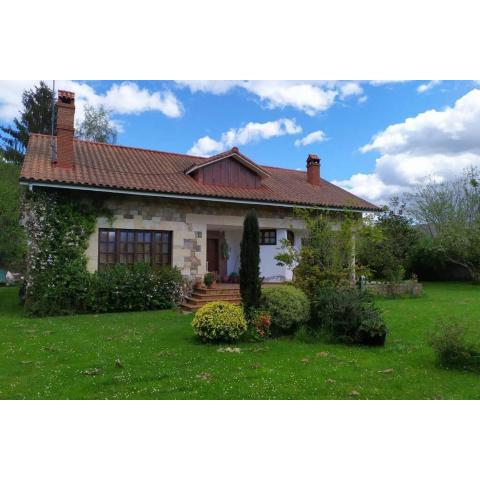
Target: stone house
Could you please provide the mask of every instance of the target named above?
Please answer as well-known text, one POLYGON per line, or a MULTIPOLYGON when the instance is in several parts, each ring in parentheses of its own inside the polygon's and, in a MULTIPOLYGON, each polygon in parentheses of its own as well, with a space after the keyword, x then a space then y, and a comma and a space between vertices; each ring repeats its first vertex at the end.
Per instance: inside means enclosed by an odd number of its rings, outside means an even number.
POLYGON ((193 279, 201 277, 208 271, 216 273, 220 280, 239 270, 239 254, 244 214, 253 207, 257 212, 260 226, 261 272, 265 282, 290 280, 293 274, 288 268, 277 266, 274 259, 283 238, 299 248, 304 233, 303 224, 294 214, 294 207, 321 209, 341 218, 345 210, 356 212, 375 211, 377 207, 326 181, 320 175, 320 159, 315 155, 308 155, 306 172, 258 165, 235 148, 209 158, 78 140, 74 138, 75 95, 70 92, 58 91, 57 137, 31 134, 19 182, 33 189, 63 189, 80 192, 87 196, 101 196, 106 206, 113 214, 113 219, 98 218, 95 232, 91 236, 87 252, 89 271, 103 269, 117 262, 127 264, 142 261, 158 265, 178 266, 185 277, 193 279))

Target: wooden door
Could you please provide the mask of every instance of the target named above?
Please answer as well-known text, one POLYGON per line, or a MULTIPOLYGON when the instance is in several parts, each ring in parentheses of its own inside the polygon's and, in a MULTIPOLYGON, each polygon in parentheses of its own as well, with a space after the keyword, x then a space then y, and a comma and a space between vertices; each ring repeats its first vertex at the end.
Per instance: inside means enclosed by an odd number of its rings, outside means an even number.
POLYGON ((207 252, 208 272, 218 272, 219 268, 219 240, 217 239, 207 238, 207 252))

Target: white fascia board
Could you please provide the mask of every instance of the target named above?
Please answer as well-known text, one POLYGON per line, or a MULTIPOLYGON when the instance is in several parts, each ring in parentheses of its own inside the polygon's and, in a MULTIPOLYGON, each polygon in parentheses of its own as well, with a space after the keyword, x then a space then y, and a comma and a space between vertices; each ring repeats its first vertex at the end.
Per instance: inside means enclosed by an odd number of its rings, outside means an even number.
POLYGON ((157 197, 186 200, 194 200, 250 205, 269 206, 289 208, 300 208, 331 211, 354 212, 368 212, 371 210, 352 209, 321 206, 294 204, 275 202, 267 202, 261 201, 213 197, 177 194, 171 193, 165 193, 130 190, 103 188, 99 187, 64 184, 30 181, 20 181, 19 184, 28 186, 31 191, 35 187, 57 188, 70 190, 91 191, 106 193, 123 194, 141 196, 157 197))

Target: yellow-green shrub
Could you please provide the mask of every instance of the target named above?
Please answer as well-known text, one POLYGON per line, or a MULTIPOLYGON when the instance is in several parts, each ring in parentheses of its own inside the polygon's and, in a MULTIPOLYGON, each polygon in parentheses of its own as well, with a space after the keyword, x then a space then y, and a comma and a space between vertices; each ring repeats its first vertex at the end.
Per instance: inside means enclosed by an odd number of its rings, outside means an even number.
POLYGON ((247 324, 242 309, 238 306, 225 302, 218 301, 211 302, 201 307, 196 313, 192 322, 194 333, 204 341, 235 341, 247 330, 247 324))

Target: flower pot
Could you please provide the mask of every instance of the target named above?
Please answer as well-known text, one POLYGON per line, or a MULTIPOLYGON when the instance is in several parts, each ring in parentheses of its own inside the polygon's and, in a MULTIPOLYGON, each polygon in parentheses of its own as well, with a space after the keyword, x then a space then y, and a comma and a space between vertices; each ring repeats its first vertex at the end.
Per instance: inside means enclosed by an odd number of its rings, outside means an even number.
POLYGON ((361 332, 363 333, 360 333, 359 342, 364 345, 371 346, 384 346, 386 338, 386 333, 378 335, 373 336, 365 332, 361 332))

